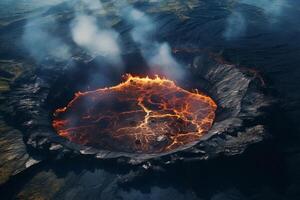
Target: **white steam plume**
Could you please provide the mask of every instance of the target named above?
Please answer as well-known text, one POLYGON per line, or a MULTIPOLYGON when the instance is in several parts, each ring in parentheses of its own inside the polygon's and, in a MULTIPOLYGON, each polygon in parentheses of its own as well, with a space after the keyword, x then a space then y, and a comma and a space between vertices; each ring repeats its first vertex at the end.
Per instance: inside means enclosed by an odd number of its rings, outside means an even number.
POLYGON ((40 62, 46 58, 53 59, 59 61, 65 61, 71 57, 70 49, 68 45, 60 38, 50 33, 47 29, 56 25, 56 21, 53 19, 49 19, 43 23, 39 20, 29 20, 24 28, 24 32, 22 37, 22 41, 23 45, 29 52, 32 57, 38 62, 40 62))
POLYGON ((229 40, 243 36, 246 30, 247 26, 245 17, 239 12, 234 11, 227 19, 226 24, 226 28, 223 34, 224 38, 228 40, 229 40))
POLYGON ((76 17, 72 25, 71 31, 72 33, 72 37, 75 43, 81 47, 89 51, 89 53, 94 54, 101 55, 108 59, 111 62, 115 64, 121 64, 121 51, 118 42, 119 34, 111 29, 102 29, 98 27, 97 22, 95 17, 82 14, 76 17))
POLYGON ((153 22, 151 18, 141 11, 136 9, 128 5, 123 8, 121 12, 123 17, 128 23, 132 25, 131 36, 134 41, 138 44, 143 55, 148 64, 153 72, 158 73, 173 79, 180 80, 184 77, 184 71, 181 66, 172 55, 171 49, 169 45, 165 42, 166 43, 160 43, 154 40, 154 35, 156 30, 156 26, 154 22, 153 22))
MULTIPOLYGON (((75 44, 84 49, 92 55, 101 55, 108 61, 122 69, 123 66, 121 57, 120 38, 119 34, 111 28, 98 23, 97 18, 92 14, 97 10, 105 11, 103 6, 100 0, 80 0, 79 3, 73 3, 72 5, 75 13, 75 17, 70 26, 71 36, 75 44)), ((184 77, 184 71, 180 65, 172 55, 171 47, 166 43, 161 43, 153 39, 156 32, 156 25, 150 17, 143 12, 132 7, 125 1, 114 1, 115 5, 120 9, 122 18, 126 20, 133 27, 130 33, 132 38, 136 44, 138 44, 143 56, 152 70, 152 71, 171 78, 179 80, 184 77)), ((51 56, 57 59, 65 60, 71 57, 71 48, 68 44, 64 42, 63 38, 59 38, 47 30, 51 25, 48 24, 42 27, 41 22, 37 23, 33 22, 27 25, 24 32, 24 43, 34 57, 38 60, 40 60, 47 56, 51 56)))
POLYGON ((144 13, 130 6, 126 7, 123 11, 122 10, 123 16, 133 27, 131 34, 132 37, 135 42, 142 46, 142 48, 146 48, 151 42, 151 38, 155 32, 156 27, 152 20, 144 13))
MULTIPOLYGON (((119 34, 110 27, 103 27, 99 25, 96 17, 90 14, 89 15, 84 12, 78 12, 77 10, 76 16, 71 26, 71 32, 73 40, 77 45, 86 50, 93 55, 100 55, 104 57, 108 61, 121 69, 123 67, 123 63, 121 57, 121 49, 119 43, 119 34)), ((81 0, 81 2, 84 6, 86 10, 90 11, 97 10, 101 11, 105 13, 104 8, 100 0, 81 0)))
MULTIPOLYGON (((245 4, 256 7, 262 10, 267 19, 269 23, 269 25, 273 26, 277 22, 279 21, 284 9, 288 7, 289 3, 287 0, 237 0, 237 3, 245 4)), ((224 38, 228 40, 238 38, 242 36, 246 33, 248 24, 247 21, 248 19, 240 9, 235 9, 229 17, 227 18, 225 30, 223 34, 224 38)))
MULTIPOLYGON (((94 16, 85 14, 87 12, 98 10, 104 11, 104 8, 100 0, 80 0, 74 3, 69 0, 55 0, 46 4, 49 5, 49 9, 53 6, 55 6, 60 3, 69 2, 70 9, 74 10, 76 16, 71 25, 71 29, 70 30, 72 38, 77 45, 83 48, 93 55, 101 55, 106 58, 110 63, 122 66, 121 56, 121 51, 118 43, 119 35, 118 33, 110 28, 100 28, 97 23, 97 19, 94 16)), ((51 31, 54 27, 58 26, 54 17, 46 18, 42 17, 42 12, 41 17, 34 19, 30 19, 24 27, 24 33, 22 37, 22 41, 24 46, 35 60, 39 62, 46 58, 62 61, 66 61, 72 56, 70 43, 64 42, 64 38, 51 31)), ((47 13, 47 10, 43 11, 47 13)))
POLYGON ((155 50, 155 54, 151 57, 148 59, 148 63, 155 69, 153 70, 157 70, 162 73, 166 76, 172 78, 176 80, 181 80, 184 76, 184 71, 180 65, 173 57, 171 53, 171 49, 169 45, 166 43, 161 43, 155 50))

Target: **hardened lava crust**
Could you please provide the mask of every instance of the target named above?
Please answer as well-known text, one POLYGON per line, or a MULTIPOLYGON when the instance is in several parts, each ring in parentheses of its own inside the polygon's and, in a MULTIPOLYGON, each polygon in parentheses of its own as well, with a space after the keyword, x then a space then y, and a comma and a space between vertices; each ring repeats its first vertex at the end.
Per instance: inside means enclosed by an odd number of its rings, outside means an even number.
POLYGON ((54 114, 53 126, 59 135, 66 138, 75 143, 80 144, 98 149, 104 149, 109 151, 133 153, 162 153, 172 151, 178 148, 199 140, 211 127, 215 116, 216 105, 212 99, 204 95, 187 91, 175 85, 173 81, 163 78, 158 77, 152 78, 146 77, 144 78, 127 75, 125 82, 115 86, 82 93, 76 93, 75 98, 65 107, 56 110, 54 114))
MULTIPOLYGON (((130 76, 121 84, 110 87, 77 94, 70 102, 53 108, 51 99, 58 97, 70 89, 56 82, 59 78, 68 81, 64 77, 75 68, 51 67, 29 71, 25 73, 14 82, 12 91, 7 94, 8 100, 2 109, 8 120, 18 124, 28 147, 34 151, 53 156, 58 159, 65 157, 82 157, 102 159, 115 159, 119 162, 128 164, 155 163, 169 164, 179 161, 188 161, 209 159, 221 155, 229 156, 243 153, 249 145, 260 142, 266 137, 265 121, 266 111, 271 105, 272 100, 264 94, 262 84, 256 76, 231 64, 220 63, 213 61, 203 63, 202 57, 195 57, 192 62, 192 69, 194 78, 202 88, 198 88, 207 95, 187 91, 177 86, 173 81, 157 77, 153 79, 130 76), (62 88, 58 92, 52 88, 62 88)), ((77 68, 77 73, 82 73, 77 68)))

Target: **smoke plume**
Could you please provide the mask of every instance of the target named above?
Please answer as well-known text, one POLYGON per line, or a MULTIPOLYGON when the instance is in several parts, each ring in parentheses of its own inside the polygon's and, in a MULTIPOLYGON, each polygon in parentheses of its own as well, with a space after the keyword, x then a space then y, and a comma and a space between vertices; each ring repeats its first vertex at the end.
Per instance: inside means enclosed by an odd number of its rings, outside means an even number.
POLYGON ((182 80, 183 77, 184 79, 184 71, 181 66, 175 59, 172 55, 171 53, 171 49, 168 43, 164 43, 157 45, 159 46, 153 50, 155 50, 155 54, 151 57, 148 60, 149 63, 151 67, 166 76, 172 78, 176 80, 182 80))
MULTIPOLYGON (((237 0, 237 4, 235 5, 246 5, 255 7, 261 9, 261 10, 265 16, 268 22, 268 25, 274 26, 278 22, 280 21, 282 13, 283 13, 284 9, 288 7, 289 2, 286 0, 237 0)), ((237 6, 232 12, 229 16, 226 21, 226 26, 223 35, 225 39, 229 40, 241 37, 246 33, 248 25, 249 20, 240 8, 237 6)))
POLYGON ((227 19, 226 24, 226 28, 223 34, 223 36, 226 38, 224 39, 230 40, 244 35, 245 32, 247 27, 246 20, 244 16, 241 12, 234 11, 227 19))
POLYGON ((46 59, 58 61, 60 62, 69 60, 71 56, 71 49, 69 45, 65 42, 65 38, 61 37, 59 34, 55 34, 55 31, 58 27, 57 19, 53 16, 50 16, 46 14, 53 7, 63 3, 69 3, 71 0, 62 0, 42 1, 35 0, 28 2, 13 2, 21 7, 25 5, 22 4, 30 3, 32 9, 40 10, 39 14, 36 13, 34 17, 28 17, 26 24, 24 26, 23 32, 22 39, 21 43, 24 48, 37 63, 39 63, 46 59))
POLYGON ((23 45, 28 51, 33 58, 38 62, 40 62, 44 59, 48 58, 53 59, 59 61, 65 61, 71 57, 70 49, 68 45, 59 37, 53 34, 49 31, 49 27, 55 27, 56 23, 55 19, 49 19, 41 23, 41 21, 37 19, 28 21, 24 28, 24 32, 22 38, 23 45))
POLYGON ((171 48, 167 42, 161 43, 155 40, 155 35, 157 30, 157 26, 150 17, 143 12, 134 8, 128 5, 123 8, 121 12, 123 18, 133 27, 130 33, 132 38, 138 45, 145 59, 153 72, 157 73, 176 80, 181 80, 184 76, 184 71, 181 66, 172 55, 171 48))
POLYGON ((119 35, 117 32, 111 29, 102 29, 97 25, 97 21, 95 17, 83 14, 77 16, 74 21, 71 27, 72 37, 75 43, 79 46, 87 50, 94 55, 101 55, 111 62, 115 64, 121 64, 121 51, 118 43, 119 35))
MULTIPOLYGON (((108 62, 123 69, 123 62, 121 56, 122 50, 120 45, 121 41, 119 33, 112 28, 101 22, 105 21, 105 17, 102 17, 100 22, 98 13, 105 13, 105 8, 100 0, 79 0, 74 3, 68 3, 69 7, 74 11, 74 18, 70 23, 70 34, 71 38, 77 46, 89 53, 93 57, 100 55, 108 62)), ((119 11, 121 19, 124 19, 127 23, 131 25, 130 36, 141 52, 152 72, 174 79, 179 80, 184 77, 184 71, 181 66, 172 55, 171 48, 167 42, 160 42, 154 38, 157 33, 157 25, 150 16, 135 8, 125 1, 114 1, 114 5, 119 11)), ((55 19, 49 23, 45 23, 43 16, 39 21, 29 20, 25 28, 23 38, 24 43, 33 57, 38 61, 48 56, 55 59, 68 60, 72 55, 73 44, 69 44, 62 38, 47 29, 57 26, 55 19)))

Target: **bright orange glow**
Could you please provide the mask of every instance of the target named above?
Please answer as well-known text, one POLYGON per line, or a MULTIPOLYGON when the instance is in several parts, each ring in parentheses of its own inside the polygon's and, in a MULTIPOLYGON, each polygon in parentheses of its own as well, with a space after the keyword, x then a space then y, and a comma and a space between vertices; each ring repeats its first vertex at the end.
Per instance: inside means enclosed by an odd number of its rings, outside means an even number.
POLYGON ((208 131, 212 125, 215 115, 216 105, 211 98, 197 92, 190 92, 177 86, 173 81, 158 77, 152 78, 146 77, 144 78, 128 75, 127 74, 125 82, 115 86, 82 93, 78 92, 73 100, 65 107, 57 110, 54 114, 53 126, 59 135, 66 138, 75 143, 81 144, 107 150, 133 153, 157 153, 166 152, 177 149, 179 147, 190 143, 196 141, 208 131))

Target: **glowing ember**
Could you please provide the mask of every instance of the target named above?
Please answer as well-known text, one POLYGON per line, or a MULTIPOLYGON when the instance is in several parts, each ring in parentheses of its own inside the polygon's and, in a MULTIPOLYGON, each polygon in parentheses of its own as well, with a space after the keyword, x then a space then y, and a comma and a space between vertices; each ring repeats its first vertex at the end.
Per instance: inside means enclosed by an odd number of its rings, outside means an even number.
POLYGON ((196 141, 209 130, 213 122, 215 115, 216 105, 211 98, 201 94, 187 91, 175 85, 173 81, 157 77, 153 79, 147 77, 145 78, 135 77, 128 75, 126 81, 116 86, 83 93, 77 93, 75 98, 64 108, 56 110, 54 114, 53 126, 60 136, 64 137, 75 143, 116 152, 141 153, 159 153, 174 150, 182 146, 196 141))

